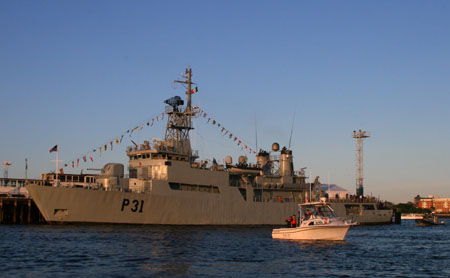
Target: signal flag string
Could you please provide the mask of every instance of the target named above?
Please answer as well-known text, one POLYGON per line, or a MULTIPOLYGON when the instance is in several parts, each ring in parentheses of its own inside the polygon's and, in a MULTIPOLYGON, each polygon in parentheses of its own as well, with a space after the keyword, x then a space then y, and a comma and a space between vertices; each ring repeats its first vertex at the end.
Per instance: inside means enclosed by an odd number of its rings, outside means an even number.
MULTIPOLYGON (((94 160, 92 153, 96 153, 98 150, 98 154, 101 158, 102 152, 108 151, 108 143, 109 145, 110 151, 113 151, 113 147, 114 143, 117 145, 121 144, 125 136, 127 135, 131 137, 135 131, 141 131, 145 127, 153 127, 157 123, 163 120, 165 116, 165 112, 162 112, 134 127, 129 129, 118 136, 115 137, 111 140, 105 143, 100 145, 96 148, 94 148, 90 151, 83 154, 74 159, 68 160, 72 162, 64 164, 64 167, 70 167, 75 168, 80 166, 80 160, 82 159, 84 163, 87 163, 88 156, 92 164, 94 160)), ((63 168, 60 168, 60 172, 63 173, 63 168)))

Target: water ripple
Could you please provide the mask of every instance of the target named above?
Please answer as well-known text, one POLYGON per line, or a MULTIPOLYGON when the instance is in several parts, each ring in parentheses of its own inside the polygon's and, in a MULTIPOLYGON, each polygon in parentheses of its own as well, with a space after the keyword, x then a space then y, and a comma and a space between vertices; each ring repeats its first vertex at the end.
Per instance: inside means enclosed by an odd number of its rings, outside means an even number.
POLYGON ((351 228, 345 242, 307 242, 275 240, 271 238, 272 227, 219 227, 203 226, 199 227, 106 225, 21 226, 7 225, 0 226, 1 234, 0 274, 4 277, 76 277, 80 276, 99 277, 146 277, 150 276, 167 277, 287 277, 309 276, 316 277, 450 277, 450 241, 447 236, 450 230, 449 226, 425 227, 418 227, 411 221, 405 221, 400 225, 395 225, 351 228))

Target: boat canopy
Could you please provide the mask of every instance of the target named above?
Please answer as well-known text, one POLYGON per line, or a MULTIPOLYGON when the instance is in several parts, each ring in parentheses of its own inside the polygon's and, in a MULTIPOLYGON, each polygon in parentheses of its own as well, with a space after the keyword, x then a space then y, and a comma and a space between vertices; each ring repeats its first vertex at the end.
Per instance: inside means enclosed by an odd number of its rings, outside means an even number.
POLYGON ((300 217, 302 217, 306 215, 318 216, 331 218, 335 218, 336 216, 332 208, 325 202, 312 202, 314 203, 309 203, 299 204, 299 209, 300 217))

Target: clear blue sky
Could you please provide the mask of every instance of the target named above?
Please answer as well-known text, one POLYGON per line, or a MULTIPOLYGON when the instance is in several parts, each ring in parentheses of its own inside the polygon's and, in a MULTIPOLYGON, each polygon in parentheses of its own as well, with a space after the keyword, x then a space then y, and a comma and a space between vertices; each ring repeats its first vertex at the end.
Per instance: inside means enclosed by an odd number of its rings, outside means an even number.
MULTIPOLYGON (((12 161, 9 177, 24 177, 24 158, 29 159, 29 177, 38 177, 40 173, 53 170, 55 155, 48 150, 57 143, 60 148, 60 158, 67 163, 110 141, 127 130, 163 111, 165 98, 184 94, 181 88, 171 84, 190 63, 200 90, 192 100, 216 120, 250 145, 255 143, 255 121, 258 131, 258 147, 269 150, 272 142, 288 145, 294 110, 295 116, 292 145, 296 170, 306 166, 325 183, 329 181, 355 192, 355 142, 351 135, 353 130, 369 130, 372 135, 364 144, 365 192, 395 202, 408 202, 417 194, 450 197, 450 3, 444 1, 0 1, 0 105, 1 113, 0 160, 12 161)), ((243 151, 214 127, 201 119, 192 134, 193 144, 202 157, 222 161, 228 153, 236 160, 243 151)), ((83 163, 76 169, 97 168, 108 162, 126 162, 125 147, 130 144, 130 136, 122 143, 104 154, 93 153, 94 163, 83 163)), ((134 133, 131 139, 141 143, 147 138, 163 138, 163 124, 134 133)))

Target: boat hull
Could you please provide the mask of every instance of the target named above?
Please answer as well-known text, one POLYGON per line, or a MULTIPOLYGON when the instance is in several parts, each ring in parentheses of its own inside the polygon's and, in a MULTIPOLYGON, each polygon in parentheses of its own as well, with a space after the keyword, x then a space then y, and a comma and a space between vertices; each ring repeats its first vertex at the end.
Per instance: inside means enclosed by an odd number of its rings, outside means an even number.
POLYGON ((239 193, 232 190, 225 190, 220 194, 215 194, 196 192, 167 192, 159 194, 153 193, 138 193, 115 191, 107 191, 78 188, 44 186, 29 184, 27 188, 46 221, 50 223, 103 223, 136 224, 192 225, 282 225, 286 216, 293 215, 297 209, 297 203, 254 202, 250 201, 245 201, 239 193))
POLYGON ((421 219, 415 219, 416 222, 418 226, 429 226, 438 225, 442 225, 445 223, 441 222, 437 222, 439 221, 434 222, 433 220, 421 219))
POLYGON ((271 236, 275 239, 302 240, 328 240, 343 241, 351 225, 314 225, 314 226, 291 228, 274 229, 271 236))

